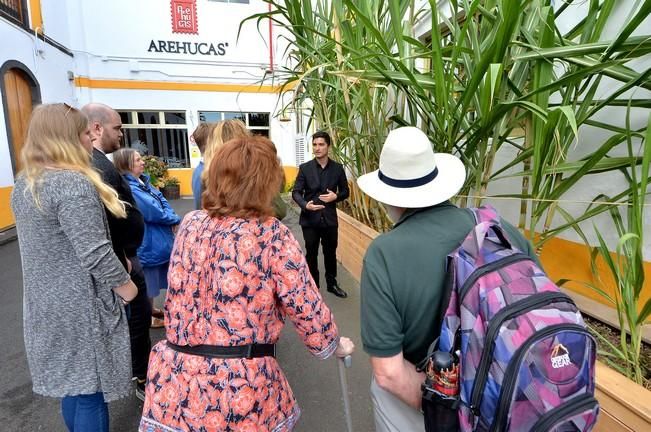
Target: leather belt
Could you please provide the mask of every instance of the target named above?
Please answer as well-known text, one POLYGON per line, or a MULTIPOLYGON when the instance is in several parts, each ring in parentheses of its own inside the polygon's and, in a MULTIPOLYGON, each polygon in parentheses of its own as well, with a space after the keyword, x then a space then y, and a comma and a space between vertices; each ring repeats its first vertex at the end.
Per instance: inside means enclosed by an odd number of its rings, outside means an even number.
POLYGON ((275 358, 275 344, 253 344, 238 346, 222 346, 208 345, 184 346, 173 344, 167 340, 167 346, 175 351, 193 355, 214 358, 245 358, 249 359, 269 356, 275 358))

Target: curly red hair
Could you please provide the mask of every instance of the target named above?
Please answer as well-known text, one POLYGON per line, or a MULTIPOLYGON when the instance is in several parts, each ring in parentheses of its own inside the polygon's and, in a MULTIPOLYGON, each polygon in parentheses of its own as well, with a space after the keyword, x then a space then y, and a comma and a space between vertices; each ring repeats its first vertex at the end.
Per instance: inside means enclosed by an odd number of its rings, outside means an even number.
POLYGON ((207 173, 208 177, 207 187, 202 196, 202 205, 212 217, 229 216, 245 218, 265 218, 273 215, 271 203, 273 198, 278 192, 283 176, 283 172, 278 160, 275 146, 269 139, 259 136, 243 136, 228 141, 216 151, 207 173))

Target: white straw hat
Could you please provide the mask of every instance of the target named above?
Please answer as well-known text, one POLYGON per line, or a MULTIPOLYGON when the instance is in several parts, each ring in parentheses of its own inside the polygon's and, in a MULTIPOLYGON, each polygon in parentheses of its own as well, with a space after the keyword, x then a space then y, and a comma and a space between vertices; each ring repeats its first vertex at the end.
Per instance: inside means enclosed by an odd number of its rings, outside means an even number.
POLYGON ((453 155, 444 153, 434 153, 428 137, 417 127, 401 127, 390 132, 382 149, 379 162, 379 170, 360 176, 357 180, 359 187, 368 195, 380 202, 401 208, 419 208, 431 206, 445 201, 454 196, 464 184, 466 172, 463 164, 460 159, 453 155))

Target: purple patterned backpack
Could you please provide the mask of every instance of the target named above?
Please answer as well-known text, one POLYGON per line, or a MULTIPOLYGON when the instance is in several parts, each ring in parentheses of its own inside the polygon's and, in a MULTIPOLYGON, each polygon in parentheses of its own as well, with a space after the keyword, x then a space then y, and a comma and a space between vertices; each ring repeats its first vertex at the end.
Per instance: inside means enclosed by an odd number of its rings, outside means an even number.
MULTIPOLYGON (((561 292, 530 257, 513 247, 500 226, 498 213, 489 206, 473 210, 477 224, 458 249, 448 256, 449 298, 442 306, 447 305, 436 349, 449 357, 449 353, 459 361, 459 401, 452 406, 458 410, 458 431, 505 431, 590 431, 595 425, 599 410, 594 394, 596 343, 587 330, 580 313, 570 298, 561 292)), ((426 425, 428 413, 425 409, 426 425)))

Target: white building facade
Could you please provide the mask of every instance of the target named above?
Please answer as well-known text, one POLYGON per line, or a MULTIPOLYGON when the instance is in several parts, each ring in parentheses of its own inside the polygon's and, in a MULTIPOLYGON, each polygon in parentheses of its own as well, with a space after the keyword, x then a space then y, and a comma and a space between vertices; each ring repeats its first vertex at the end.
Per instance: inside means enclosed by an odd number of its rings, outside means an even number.
POLYGON ((19 155, 32 107, 36 104, 62 102, 78 107, 90 102, 104 103, 116 109, 122 117, 126 145, 165 160, 171 168, 170 174, 181 179, 181 194, 190 195, 191 169, 201 160, 198 150, 189 138, 199 122, 241 118, 253 132, 270 137, 274 142, 284 165, 295 166, 297 162, 295 122, 280 117, 281 100, 279 92, 282 83, 275 76, 284 52, 282 29, 266 20, 251 20, 239 26, 245 18, 268 10, 268 4, 258 0, 88 0, 0 0, 0 69, 2 94, 0 116, 0 231, 15 223, 8 204, 15 176, 20 168, 19 155))

